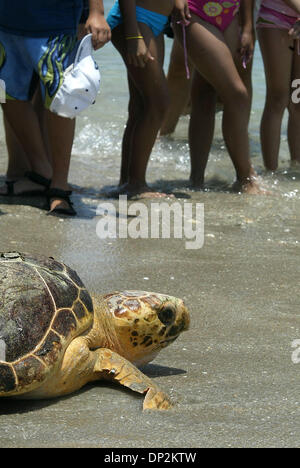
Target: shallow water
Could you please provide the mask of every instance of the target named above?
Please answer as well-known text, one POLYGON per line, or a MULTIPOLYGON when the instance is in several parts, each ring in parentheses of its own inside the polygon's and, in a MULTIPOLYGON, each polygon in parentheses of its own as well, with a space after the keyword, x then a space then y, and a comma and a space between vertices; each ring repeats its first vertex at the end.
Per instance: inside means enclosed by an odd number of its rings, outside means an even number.
MULTIPOLYGON (((102 74, 102 83, 101 92, 96 105, 88 110, 83 117, 79 118, 77 124, 77 135, 74 147, 74 157, 90 167, 93 166, 97 171, 101 170, 101 176, 105 176, 107 186, 117 184, 119 172, 121 144, 122 136, 127 115, 128 94, 125 68, 117 51, 110 44, 96 53, 96 58, 102 74)), ((153 183, 158 181, 161 188, 167 190, 170 180, 172 188, 177 185, 182 186, 181 182, 186 181, 189 176, 189 152, 187 139, 188 123, 188 116, 182 116, 175 132, 171 137, 158 139, 152 154, 148 172, 148 180, 153 183)), ((254 166, 260 174, 263 170, 259 138, 259 125, 265 97, 265 85, 263 65, 259 48, 257 43, 254 66, 253 77, 254 95, 250 126, 251 150, 254 166)), ((215 138, 210 157, 207 172, 207 181, 208 187, 216 185, 222 189, 227 188, 234 180, 234 172, 223 142, 221 128, 222 113, 218 113, 215 138)), ((280 154, 280 164, 277 176, 266 178, 263 184, 268 188, 275 189, 276 193, 285 198, 298 197, 297 181, 299 174, 289 170, 289 158, 286 134, 286 118, 282 130, 282 144, 280 154)), ((172 40, 166 38, 166 47, 165 70, 167 71, 172 40)), ((114 1, 105 1, 106 12, 114 1)))
MULTIPOLYGON (((183 204, 185 200, 205 203, 205 242, 203 248, 196 251, 187 250, 181 239, 98 239, 95 230, 100 217, 96 215, 100 189, 118 183, 121 139, 126 119, 127 88, 123 64, 112 46, 108 45, 96 55, 102 71, 102 90, 95 106, 78 119, 77 131, 73 154, 70 181, 81 190, 73 195, 79 218, 69 220, 47 217, 42 209, 43 201, 0 199, 0 251, 9 250, 29 251, 54 256, 76 269, 89 289, 99 293, 122 289, 136 289, 160 291, 184 298, 191 311, 192 327, 160 355, 146 370, 173 398, 175 406, 171 413, 141 413, 141 397, 104 384, 88 385, 83 391, 69 397, 49 402, 14 402, 0 401, 0 447, 7 447, 224 447, 291 447, 299 445, 299 365, 292 363, 292 342, 300 337, 299 302, 299 240, 300 225, 299 174, 288 170, 288 154, 285 129, 283 127, 280 170, 277 174, 263 179, 263 185, 273 193, 269 196, 246 197, 234 194, 229 190, 234 178, 232 166, 224 147, 218 122, 207 175, 209 190, 205 192, 190 192, 186 186, 189 170, 187 135, 188 118, 183 116, 173 138, 158 140, 154 150, 149 169, 149 181, 164 189, 171 188, 180 195, 179 202, 183 204)), ((258 172, 263 172, 259 141, 259 123, 263 105, 265 88, 261 58, 257 49, 254 70, 254 99, 250 130, 253 161, 258 172)), ((5 173, 6 156, 2 127, 0 173, 5 173)), ((166 68, 171 41, 167 40, 166 68)))

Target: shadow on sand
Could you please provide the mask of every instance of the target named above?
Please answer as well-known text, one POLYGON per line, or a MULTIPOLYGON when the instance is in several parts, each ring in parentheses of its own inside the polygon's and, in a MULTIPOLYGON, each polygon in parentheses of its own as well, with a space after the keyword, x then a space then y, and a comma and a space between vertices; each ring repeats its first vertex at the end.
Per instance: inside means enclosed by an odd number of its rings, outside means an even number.
MULTIPOLYGON (((88 203, 82 200, 85 199, 95 199, 95 195, 91 194, 98 194, 100 190, 92 189, 85 189, 80 187, 74 186, 73 189, 72 201, 73 201, 75 209, 77 213, 76 219, 93 219, 96 214, 96 206, 92 206, 88 203)), ((0 196, 0 205, 13 206, 29 206, 41 210, 42 214, 46 216, 48 215, 48 209, 46 196, 41 195, 37 196, 0 196)), ((55 216, 59 218, 72 219, 68 216, 53 214, 49 216, 55 216)), ((6 214, 4 213, 0 211, 0 214, 6 214)))
MULTIPOLYGON (((77 395, 83 394, 93 388, 98 387, 100 392, 102 387, 111 388, 118 391, 127 393, 131 395, 136 395, 137 398, 143 398, 143 396, 125 387, 103 380, 89 383, 81 389, 69 395, 63 397, 41 400, 24 400, 12 398, 6 398, 4 397, 0 399, 0 415, 19 414, 37 411, 55 404, 59 401, 63 401, 71 398, 77 395)), ((181 369, 163 366, 155 364, 147 364, 141 368, 142 372, 152 379, 165 376, 185 374, 187 372, 181 369)))

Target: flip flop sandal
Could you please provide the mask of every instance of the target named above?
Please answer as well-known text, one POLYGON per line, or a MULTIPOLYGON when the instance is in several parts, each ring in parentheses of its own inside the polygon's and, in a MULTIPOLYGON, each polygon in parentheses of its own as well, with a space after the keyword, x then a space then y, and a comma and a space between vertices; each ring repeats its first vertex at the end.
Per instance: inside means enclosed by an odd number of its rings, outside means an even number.
POLYGON ((4 181, 7 186, 7 192, 0 195, 0 196, 15 197, 37 196, 44 195, 51 184, 51 180, 44 177, 33 171, 25 173, 25 177, 32 182, 41 185, 46 188, 42 190, 31 190, 18 193, 15 193, 14 188, 15 183, 19 180, 9 181, 4 181))
POLYGON ((72 191, 66 191, 61 189, 51 188, 46 192, 47 198, 47 203, 48 215, 57 215, 76 216, 77 214, 70 199, 70 197, 72 193, 72 191), (62 208, 58 207, 51 210, 51 200, 55 199, 62 200, 67 202, 69 206, 69 208, 62 208))

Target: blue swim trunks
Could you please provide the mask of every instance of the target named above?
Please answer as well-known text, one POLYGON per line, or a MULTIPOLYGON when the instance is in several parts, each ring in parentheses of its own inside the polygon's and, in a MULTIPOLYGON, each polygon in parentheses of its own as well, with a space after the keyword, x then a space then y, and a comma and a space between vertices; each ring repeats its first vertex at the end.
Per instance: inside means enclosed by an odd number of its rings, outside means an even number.
MULTIPOLYGON (((136 9, 136 13, 137 21, 144 24, 148 25, 151 29, 155 37, 156 37, 162 33, 166 27, 168 23, 168 17, 152 11, 145 9, 141 7, 137 6, 136 9)), ((122 14, 120 8, 118 0, 112 8, 109 13, 107 19, 109 25, 112 30, 116 27, 123 23, 122 14)))
POLYGON ((15 35, 0 30, 0 79, 5 81, 6 89, 6 99, 11 99, 25 101, 31 100, 39 82, 40 82, 45 107, 49 108, 54 97, 63 79, 63 74, 67 67, 73 62, 77 48, 77 39, 76 35, 62 34, 50 37, 30 37, 15 35))

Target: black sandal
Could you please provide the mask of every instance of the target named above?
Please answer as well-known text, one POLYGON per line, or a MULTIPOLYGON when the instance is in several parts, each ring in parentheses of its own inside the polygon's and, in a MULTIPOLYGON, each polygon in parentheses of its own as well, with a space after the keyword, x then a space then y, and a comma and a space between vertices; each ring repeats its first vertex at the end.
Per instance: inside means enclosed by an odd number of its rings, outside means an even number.
POLYGON ((25 177, 29 180, 44 187, 44 190, 31 190, 18 193, 15 193, 14 186, 16 182, 21 180, 5 181, 7 188, 7 192, 0 194, 0 196, 15 197, 37 196, 44 195, 50 186, 51 180, 44 177, 33 171, 25 172, 25 177))
POLYGON ((44 192, 48 189, 50 188, 51 183, 51 179, 46 178, 37 173, 33 171, 30 171, 25 173, 25 177, 26 177, 31 181, 37 184, 41 185, 46 188, 45 189, 44 192))
POLYGON ((7 189, 6 193, 1 193, 0 196, 8 197, 15 196, 14 189, 14 185, 17 181, 15 180, 13 181, 5 181, 6 187, 7 185, 7 189))
POLYGON ((47 199, 47 203, 48 215, 59 215, 76 216, 77 214, 70 199, 70 197, 72 193, 72 191, 67 191, 60 189, 54 188, 50 188, 46 193, 47 199), (65 208, 62 208, 58 207, 51 210, 51 199, 56 199, 66 201, 69 205, 69 209, 65 208))

